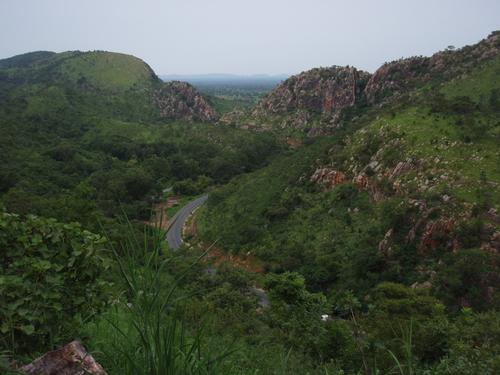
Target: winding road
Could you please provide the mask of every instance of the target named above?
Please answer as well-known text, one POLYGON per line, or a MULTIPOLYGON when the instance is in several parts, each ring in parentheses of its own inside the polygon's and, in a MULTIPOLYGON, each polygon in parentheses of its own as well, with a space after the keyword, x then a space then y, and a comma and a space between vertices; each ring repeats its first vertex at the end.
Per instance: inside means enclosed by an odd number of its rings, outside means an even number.
MULTIPOLYGON (((190 202, 183 207, 172 217, 170 225, 166 235, 166 239, 170 248, 173 250, 179 250, 183 242, 182 237, 184 224, 195 209, 202 205, 208 199, 208 194, 206 194, 190 202)), ((257 297, 258 303, 262 308, 266 308, 270 306, 269 298, 264 290, 256 287, 249 287, 248 291, 257 297)), ((210 267, 207 271, 211 274, 215 274, 216 270, 210 267)))
POLYGON ((166 239, 170 248, 173 250, 177 250, 181 247, 183 242, 182 237, 182 231, 185 223, 188 218, 193 212, 197 208, 203 204, 208 198, 208 194, 206 194, 190 202, 183 207, 172 217, 170 225, 166 235, 166 239))

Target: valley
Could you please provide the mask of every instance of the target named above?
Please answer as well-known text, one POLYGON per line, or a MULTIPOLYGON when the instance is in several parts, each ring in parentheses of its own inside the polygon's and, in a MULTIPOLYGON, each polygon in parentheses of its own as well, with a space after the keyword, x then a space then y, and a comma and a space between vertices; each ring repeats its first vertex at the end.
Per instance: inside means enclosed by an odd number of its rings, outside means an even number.
POLYGON ((316 68, 288 77, 220 78, 213 82, 182 82, 175 76, 161 80, 148 64, 134 56, 104 51, 35 52, 0 60, 0 372, 12 374, 44 353, 79 339, 108 374, 490 374, 500 371, 500 34, 496 31, 474 45, 440 51, 429 57, 410 57, 386 63, 372 74, 350 66, 316 68))

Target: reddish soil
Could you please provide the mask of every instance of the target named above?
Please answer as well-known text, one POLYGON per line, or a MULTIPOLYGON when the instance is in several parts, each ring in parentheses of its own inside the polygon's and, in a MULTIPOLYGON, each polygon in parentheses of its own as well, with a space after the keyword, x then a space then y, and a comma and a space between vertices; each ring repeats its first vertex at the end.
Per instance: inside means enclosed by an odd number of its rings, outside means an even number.
POLYGON ((302 140, 294 138, 287 138, 286 143, 292 148, 298 148, 302 146, 303 144, 302 140))
MULTIPOLYGON (((210 250, 208 251, 206 261, 212 263, 216 266, 224 262, 230 262, 232 265, 253 273, 264 274, 264 268, 261 261, 251 254, 237 255, 230 254, 215 246, 211 246, 205 243, 199 242, 200 247, 205 250, 210 247, 210 250)), ((197 234, 196 215, 193 215, 185 225, 184 232, 187 237, 197 238, 197 234)))
POLYGON ((264 274, 264 268, 260 261, 254 256, 250 254, 244 255, 234 255, 223 252, 222 250, 214 246, 213 246, 208 253, 209 259, 216 266, 224 262, 228 262, 235 266, 239 267, 249 272, 253 273, 264 274))
POLYGON ((145 223, 164 230, 168 229, 169 222, 168 217, 166 211, 167 209, 172 207, 178 202, 179 198, 175 196, 169 196, 166 201, 160 202, 154 205, 152 209, 153 213, 151 219, 145 223))

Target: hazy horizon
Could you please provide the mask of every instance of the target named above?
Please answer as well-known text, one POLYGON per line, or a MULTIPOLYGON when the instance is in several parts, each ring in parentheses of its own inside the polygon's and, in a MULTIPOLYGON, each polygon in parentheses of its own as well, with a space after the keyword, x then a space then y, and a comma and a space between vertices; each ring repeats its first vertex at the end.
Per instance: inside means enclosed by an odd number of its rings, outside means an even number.
POLYGON ((417 55, 430 55, 451 45, 458 47, 475 43, 500 27, 500 3, 496 0, 459 1, 445 0, 439 2, 424 0, 418 2, 383 0, 376 2, 362 0, 353 4, 342 1, 312 0, 308 1, 286 0, 242 2, 233 0, 214 0, 210 2, 191 0, 98 1, 34 0, 3 0, 0 4, 0 59, 40 49, 58 52, 70 50, 104 50, 131 54, 144 60, 160 75, 234 74, 239 75, 290 75, 319 66, 348 65, 372 72, 386 61, 417 55))

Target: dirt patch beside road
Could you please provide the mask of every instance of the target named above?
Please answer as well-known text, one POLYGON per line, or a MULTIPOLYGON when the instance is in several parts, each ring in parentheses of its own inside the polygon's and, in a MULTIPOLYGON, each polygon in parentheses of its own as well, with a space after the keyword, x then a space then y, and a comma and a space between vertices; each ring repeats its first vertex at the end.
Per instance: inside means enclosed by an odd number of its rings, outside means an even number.
MULTIPOLYGON (((264 267, 261 261, 251 254, 247 253, 242 255, 238 254, 234 255, 226 252, 216 246, 212 246, 207 255, 206 261, 212 263, 216 266, 224 262, 228 262, 237 267, 239 267, 251 273, 264 274, 265 272, 264 267)), ((184 237, 190 242, 197 242, 203 251, 207 249, 211 246, 198 240, 196 218, 196 212, 189 219, 184 228, 184 237)))

